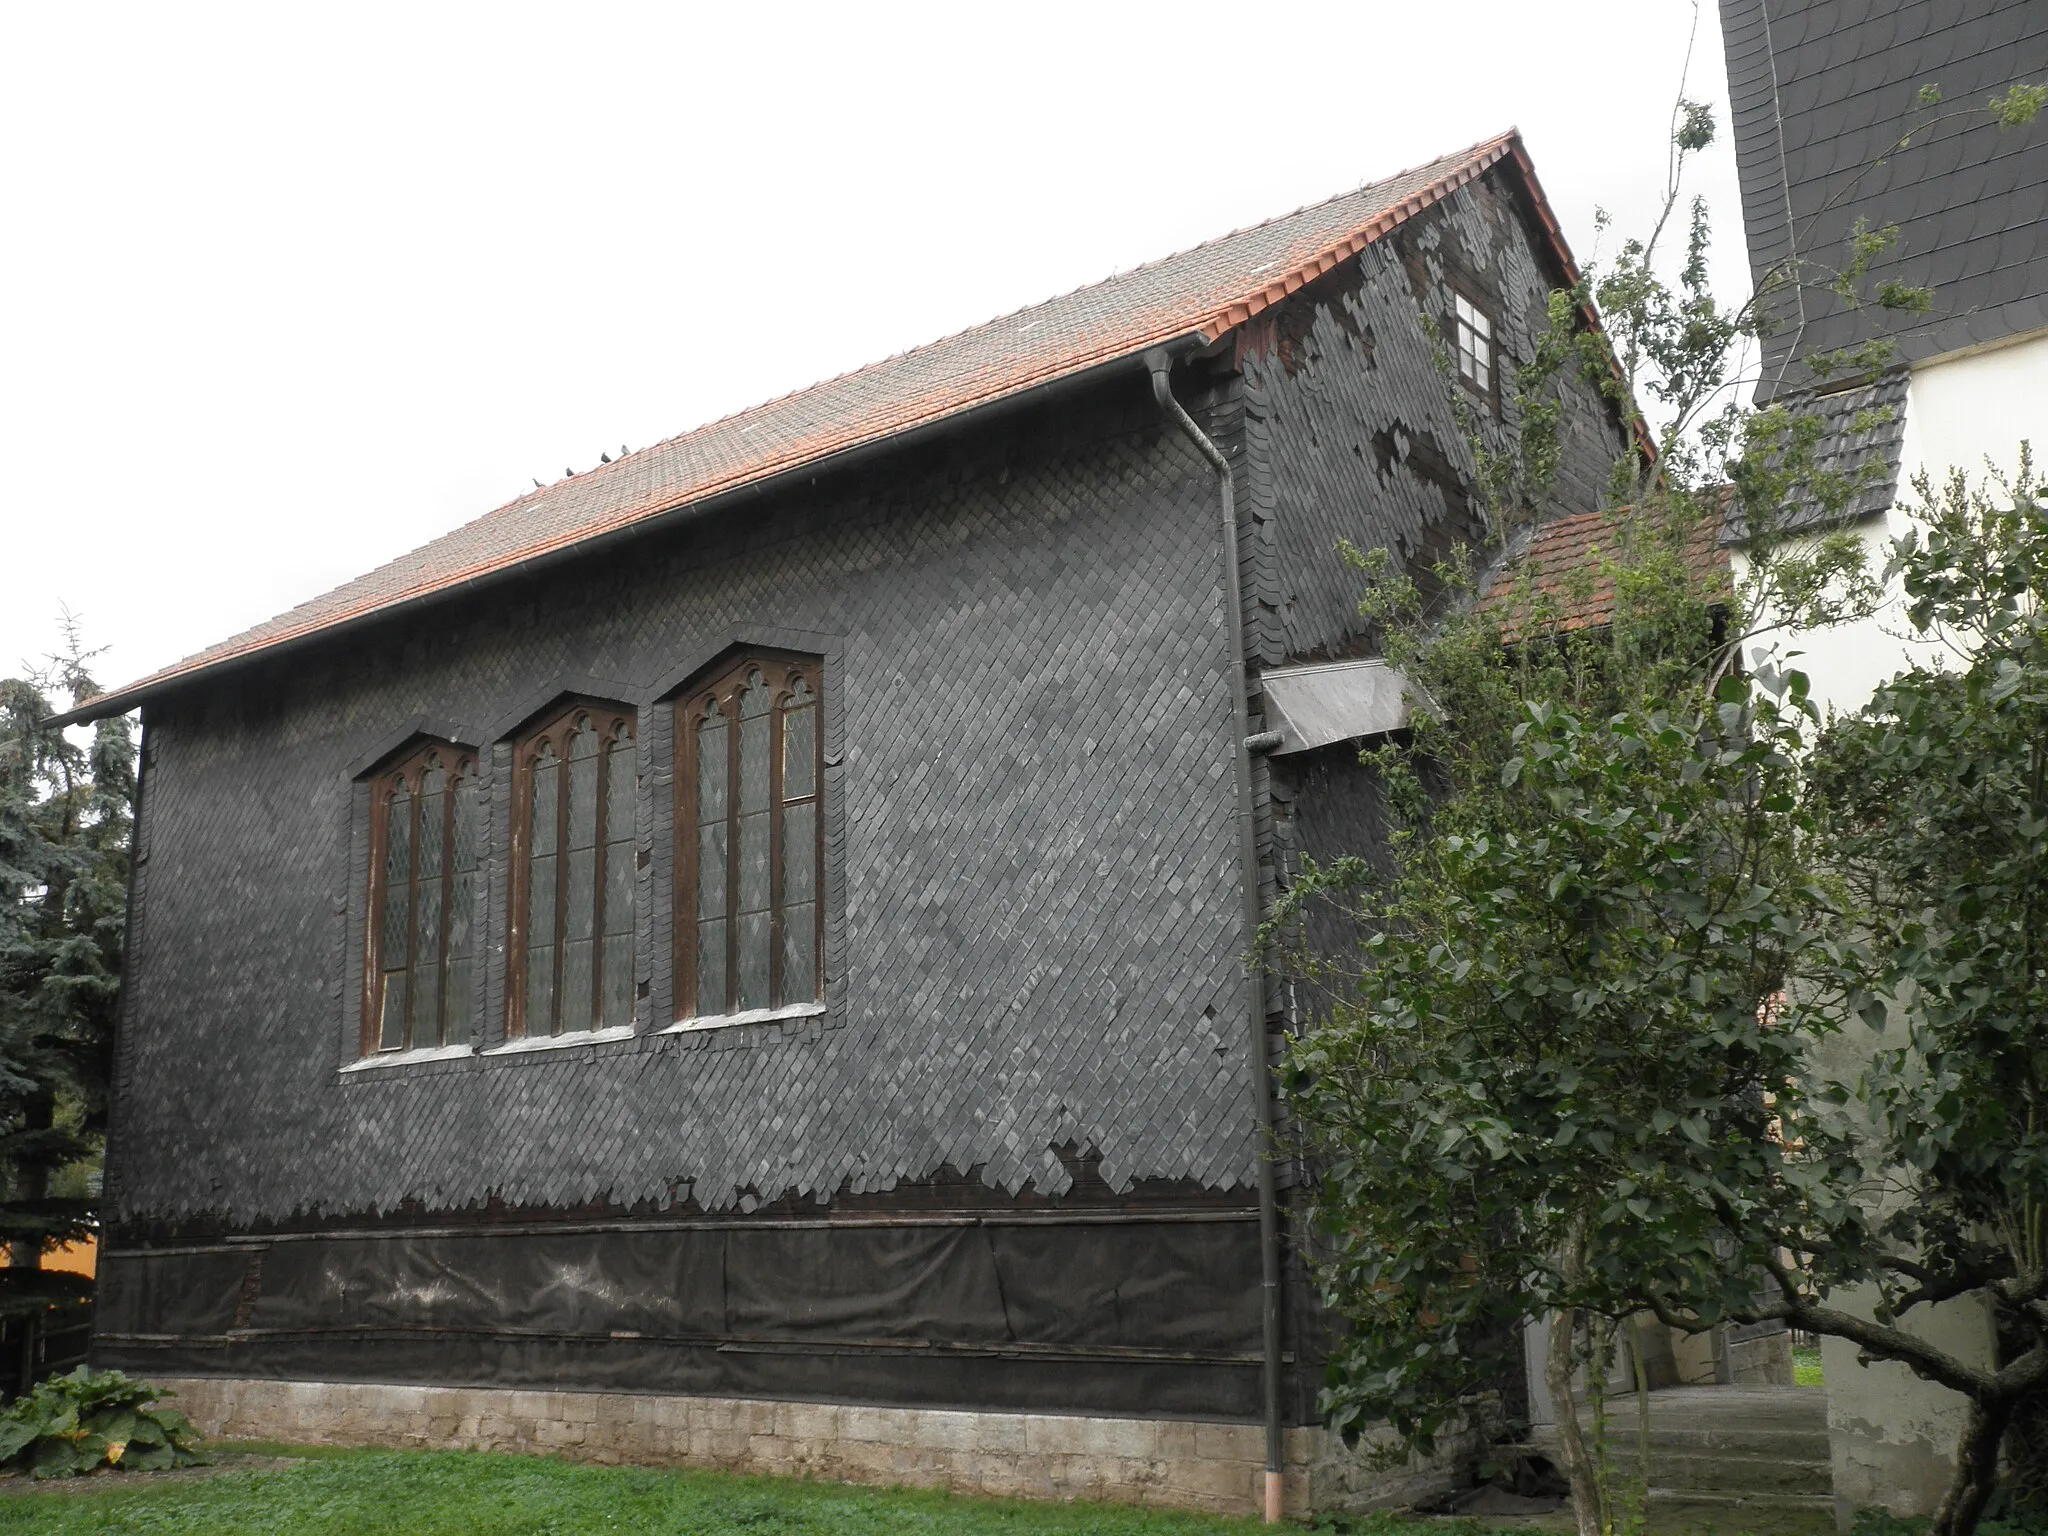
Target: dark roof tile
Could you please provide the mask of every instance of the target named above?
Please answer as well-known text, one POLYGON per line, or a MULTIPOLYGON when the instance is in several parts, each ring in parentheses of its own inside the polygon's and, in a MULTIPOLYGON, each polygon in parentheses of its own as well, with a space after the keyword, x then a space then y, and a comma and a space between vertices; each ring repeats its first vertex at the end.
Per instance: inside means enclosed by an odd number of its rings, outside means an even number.
MULTIPOLYGON (((2003 133, 1981 115, 1924 131, 1903 151, 1892 148, 1912 119, 1918 86, 1936 82, 1951 108, 1976 108, 2015 81, 2048 77, 2048 7, 2035 0, 1892 0, 1865 6, 1830 0, 1721 0, 1738 164, 1753 273, 1760 275, 1784 259, 1795 236, 1804 255, 1834 263, 1855 218, 1901 227, 1900 244, 1873 266, 1871 278, 1948 288, 1937 300, 1944 314, 1963 315, 2003 306, 2015 326, 2036 312, 2011 309, 2012 279, 1989 277, 2017 266, 2028 274, 2016 297, 2029 300, 2048 296, 2048 121, 2003 133), (2000 231, 2016 235, 1989 256, 1975 246, 2000 231), (1882 154, 1885 166, 1864 172, 1882 154)), ((1848 346, 1889 330, 1909 361, 1940 355, 1965 339, 1960 328, 1808 299, 1803 325, 1789 326, 1767 342, 1760 395, 1795 386, 1801 370, 1784 366, 1786 358, 1848 346)))

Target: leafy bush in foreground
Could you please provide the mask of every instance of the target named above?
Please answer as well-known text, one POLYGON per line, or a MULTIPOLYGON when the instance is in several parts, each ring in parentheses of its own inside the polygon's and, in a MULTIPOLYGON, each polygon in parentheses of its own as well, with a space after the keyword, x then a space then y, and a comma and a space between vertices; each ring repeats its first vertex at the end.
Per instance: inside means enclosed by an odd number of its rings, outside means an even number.
POLYGON ((44 1380, 0 1415, 0 1465, 38 1478, 69 1477, 105 1467, 158 1471, 196 1462, 198 1437, 186 1417, 173 1409, 152 1406, 161 1394, 153 1386, 132 1380, 119 1371, 99 1372, 82 1365, 68 1374, 44 1380))

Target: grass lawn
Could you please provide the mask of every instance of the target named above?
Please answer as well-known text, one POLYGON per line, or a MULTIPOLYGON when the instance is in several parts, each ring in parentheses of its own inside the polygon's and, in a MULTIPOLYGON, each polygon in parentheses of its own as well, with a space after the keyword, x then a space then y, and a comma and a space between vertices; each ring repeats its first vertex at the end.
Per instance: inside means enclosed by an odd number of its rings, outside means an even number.
MULTIPOLYGON (((62 1483, 0 1482, 0 1532, 237 1536, 579 1536, 589 1533, 645 1533, 649 1536, 1248 1536, 1263 1528, 1253 1521, 1133 1509, 1125 1506, 993 1500, 930 1492, 673 1470, 598 1467, 546 1458, 489 1453, 336 1450, 241 1442, 209 1446, 214 1465, 168 1475, 104 1475, 62 1483)), ((1650 1536, 1832 1536, 1831 1516, 1667 1507, 1650 1513, 1650 1536)), ((1572 1528, 1568 1512, 1530 1522, 1381 1517, 1315 1528, 1380 1536, 1565 1536, 1572 1528)))
POLYGON ((202 1534, 209 1536, 386 1536, 582 1536, 586 1533, 645 1533, 654 1536, 957 1536, 1242 1536, 1259 1528, 1253 1522, 1095 1505, 997 1501, 926 1492, 686 1471, 596 1467, 543 1458, 488 1453, 339 1451, 246 1445, 212 1448, 214 1469, 153 1477, 105 1475, 61 1485, 8 1483, 0 1494, 0 1532, 202 1534))
POLYGON ((1816 1346, 1797 1348, 1793 1351, 1795 1385, 1803 1387, 1820 1387, 1825 1386, 1821 1350, 1816 1346))

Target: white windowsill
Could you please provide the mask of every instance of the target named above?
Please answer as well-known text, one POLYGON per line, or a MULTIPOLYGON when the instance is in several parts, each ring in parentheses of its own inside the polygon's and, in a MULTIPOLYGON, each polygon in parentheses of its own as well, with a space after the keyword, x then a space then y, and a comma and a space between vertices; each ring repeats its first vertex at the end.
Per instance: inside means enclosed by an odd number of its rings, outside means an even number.
POLYGON ((473 1047, 466 1043, 447 1046, 381 1053, 346 1063, 339 1069, 343 1072, 356 1072, 384 1067, 412 1065, 426 1062, 464 1058, 474 1055, 473 1047))
POLYGON ((665 1035, 816 1016, 827 1012, 826 1005, 820 1001, 773 1008, 755 1009, 727 1015, 693 1017, 680 1020, 660 1032, 665 1035))
POLYGON ((556 1036, 537 1037, 512 1040, 486 1050, 482 1054, 487 1057, 566 1048, 630 1039, 635 1036, 635 1028, 631 1024, 595 1030, 567 1033, 556 1036))

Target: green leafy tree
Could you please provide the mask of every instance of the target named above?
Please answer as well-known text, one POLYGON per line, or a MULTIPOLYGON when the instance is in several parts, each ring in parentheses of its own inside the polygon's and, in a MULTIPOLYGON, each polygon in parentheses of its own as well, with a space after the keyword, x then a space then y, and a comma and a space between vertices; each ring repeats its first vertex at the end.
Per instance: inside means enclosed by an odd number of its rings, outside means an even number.
MULTIPOLYGON (((1879 309, 1919 311, 1923 292, 1863 281, 1895 232, 1858 229, 1839 269, 1784 271, 1740 309, 1718 307, 1706 279, 1707 210, 1693 201, 1683 262, 1667 282, 1658 255, 1687 156, 1711 141, 1711 120, 1681 103, 1663 218, 1573 292, 1552 296, 1550 331, 1510 383, 1522 439, 1490 454, 1474 430, 1481 485, 1501 534, 1547 515, 1562 373, 1576 367, 1658 418, 1640 429, 1656 446, 1616 465, 1611 537, 1586 569, 1489 582, 1494 551, 1458 551, 1424 588, 1380 553, 1350 553, 1368 579, 1364 609, 1421 705, 1411 739, 1367 753, 1386 807, 1385 849, 1303 872, 1267 933, 1283 953, 1311 908, 1341 906, 1362 936, 1357 955, 1290 950, 1326 1003, 1289 1052, 1284 1088, 1300 1151, 1314 1171, 1310 1237, 1327 1304, 1348 1326, 1335 1344, 1323 1407, 1347 1433, 1382 1420, 1425 1450, 1518 1356, 1522 1322, 1552 1318, 1546 1376, 1560 1407, 1560 1448, 1584 1536, 1639 1525, 1647 1435, 1639 1432, 1636 1497, 1616 1478, 1603 1434, 1583 1437, 1571 1405, 1576 1367, 1598 1384, 1617 1335, 1645 1313, 1688 1331, 1773 1317, 1837 1336, 1967 1392, 1980 1404, 1938 1531, 1972 1529, 1989 1485, 1972 1473, 2035 1366, 1992 1380, 1900 1326, 1901 1312, 1980 1285, 2008 1284, 2022 1306, 2040 1306, 2039 1270, 1956 1267, 1988 1212, 1940 1185, 1984 1127, 1977 1098, 2010 1069, 1954 1035, 1918 1037, 1845 1085, 1822 1071, 1818 1050, 1924 997, 1910 923, 1871 915, 1883 830, 1846 845, 1828 818, 1859 793, 1851 727, 1827 734, 1798 671, 1740 667, 1762 637, 1867 614, 1880 589, 1850 536, 1778 537, 1786 526, 1828 525, 1874 472, 1824 464, 1818 415, 1742 404, 1741 342, 1768 327, 1772 286, 1811 280, 1879 309), (1748 529, 1748 575, 1738 584, 1709 554, 1726 516, 1748 529), (1897 1310, 1871 1319, 1828 1303, 1848 1283, 1873 1283, 1897 1310), (1914 1188, 1885 1202, 1895 1166, 1922 1170, 1914 1188), (1818 761, 1839 765, 1824 796, 1811 779, 1818 761), (1579 323, 1596 304, 1605 334, 1579 323)), ((1959 624, 1935 596, 1943 560, 1968 570, 2011 558, 1955 527, 1942 543, 1900 553, 1916 622, 1959 624)), ((1884 343, 1820 371, 1886 362, 1884 343)))
POLYGON ((2048 1408, 2048 606, 2048 506, 2024 449, 2016 476, 1972 487, 1957 473, 1938 489, 1921 478, 1915 530, 1898 541, 1895 558, 1915 631, 1944 648, 1880 689, 1868 708, 1833 728, 1816 760, 1814 794, 1831 867, 1845 875, 1856 899, 1849 909, 1866 942, 1843 949, 1844 978, 1884 1005, 1879 1044, 1866 1071, 1840 1094, 1873 1191, 1871 1229, 1854 1245, 1823 1229, 1807 1243, 1808 1265, 1767 1264, 1776 1293, 1768 1312, 1857 1341, 1872 1356, 1895 1359, 1969 1399, 1955 1480, 1934 1520, 1937 1531, 1968 1531, 1992 1497, 2001 1439, 2015 1418, 2048 1408), (1996 1327, 1995 1359, 1963 1360, 1916 1342, 1904 1328, 1916 1310, 1963 1295, 1981 1298, 1996 1327), (1853 1327, 1825 1304, 1828 1280, 1866 1278, 1880 1296, 1873 1323, 1853 1327))
POLYGON ((125 918, 135 781, 134 741, 125 717, 100 722, 87 745, 50 726, 55 698, 78 699, 95 691, 73 628, 66 624, 67 652, 43 672, 0 682, 0 1180, 0 1232, 12 1259, 0 1306, 34 1307, 70 1286, 73 1277, 33 1273, 48 1247, 92 1233, 95 1225, 95 1164, 104 1127, 125 918))

